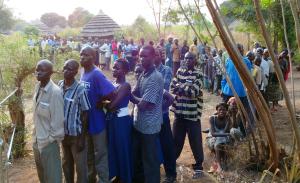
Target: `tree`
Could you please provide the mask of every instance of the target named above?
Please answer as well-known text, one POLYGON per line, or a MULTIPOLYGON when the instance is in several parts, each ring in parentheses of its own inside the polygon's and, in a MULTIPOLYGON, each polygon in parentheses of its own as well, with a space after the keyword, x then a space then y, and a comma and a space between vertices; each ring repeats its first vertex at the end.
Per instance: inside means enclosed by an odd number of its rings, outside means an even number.
POLYGON ((61 16, 56 13, 50 12, 52 13, 46 13, 42 15, 40 19, 41 19, 41 21, 49 27, 51 27, 51 28, 57 25, 62 28, 65 28, 67 24, 66 18, 62 16, 61 16))
POLYGON ((73 13, 68 16, 68 25, 71 27, 76 27, 74 28, 82 27, 87 23, 88 23, 89 19, 90 21, 91 19, 94 15, 90 13, 90 12, 86 10, 81 7, 76 8, 73 12, 73 13))
POLYGON ((123 30, 125 30, 120 34, 122 34, 135 39, 136 40, 137 40, 142 37, 146 39, 147 40, 157 40, 158 36, 155 32, 156 32, 154 26, 150 25, 142 16, 138 16, 132 25, 129 26, 124 28, 123 30))
POLYGON ((28 25, 30 26, 25 27, 24 32, 27 36, 38 36, 39 34, 39 30, 34 26, 28 25))
MULTIPOLYGON (((226 16, 226 20, 229 20, 229 22, 236 20, 240 20, 246 24, 240 30, 244 32, 248 31, 254 33, 255 35, 259 35, 258 39, 263 40, 261 34, 260 30, 258 27, 254 8, 251 0, 228 0, 221 4, 221 8, 222 14, 226 16)), ((268 29, 268 31, 272 33, 273 41, 273 45, 277 51, 279 43, 281 43, 282 47, 286 47, 286 42, 285 42, 282 18, 281 7, 279 0, 261 0, 262 7, 262 13, 265 19, 268 29)), ((291 44, 291 47, 296 48, 296 40, 295 31, 292 13, 287 0, 285 0, 284 6, 284 10, 286 19, 286 23, 290 30, 288 35, 288 39, 291 44)))
POLYGON ((0 32, 4 32, 9 30, 13 27, 14 23, 14 21, 12 13, 9 9, 4 7, 5 6, 1 6, 0 9, 0 32))

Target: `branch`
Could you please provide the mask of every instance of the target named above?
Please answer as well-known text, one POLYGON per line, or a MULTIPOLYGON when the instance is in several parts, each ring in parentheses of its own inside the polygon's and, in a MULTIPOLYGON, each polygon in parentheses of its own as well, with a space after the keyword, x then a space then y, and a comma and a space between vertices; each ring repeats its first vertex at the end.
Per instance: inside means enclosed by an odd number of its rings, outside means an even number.
POLYGON ((192 29, 199 40, 199 41, 202 45, 203 43, 200 36, 199 35, 196 30, 191 21, 187 15, 180 1, 181 0, 177 0, 179 6, 182 11, 182 13, 183 13, 185 17, 192 29))

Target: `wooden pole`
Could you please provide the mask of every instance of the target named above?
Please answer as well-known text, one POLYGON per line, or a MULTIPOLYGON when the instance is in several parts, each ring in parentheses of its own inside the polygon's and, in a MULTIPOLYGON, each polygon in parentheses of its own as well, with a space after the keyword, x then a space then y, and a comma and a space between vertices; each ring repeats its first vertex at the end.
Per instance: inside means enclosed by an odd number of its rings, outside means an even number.
POLYGON ((297 40, 298 46, 299 49, 300 47, 300 27, 299 16, 297 10, 297 5, 298 3, 294 0, 289 0, 289 2, 292 12, 294 18, 295 28, 297 40))
POLYGON ((225 30, 215 8, 210 0, 206 0, 206 3, 211 15, 217 28, 219 32, 224 45, 228 52, 236 68, 239 73, 240 77, 248 91, 249 95, 251 99, 255 99, 253 102, 256 107, 259 108, 258 113, 262 120, 267 133, 267 136, 270 148, 270 157, 273 162, 269 164, 273 164, 273 167, 276 168, 278 167, 278 156, 276 144, 274 127, 273 126, 270 112, 266 103, 260 92, 257 88, 255 84, 254 80, 250 74, 242 58, 232 40, 228 35, 225 30))
POLYGON ((295 112, 290 100, 288 91, 286 87, 282 72, 279 65, 277 58, 275 55, 273 47, 271 41, 270 37, 266 29, 265 22, 264 18, 263 18, 261 10, 259 1, 257 0, 253 0, 253 1, 255 8, 257 19, 258 22, 261 28, 263 36, 267 45, 270 54, 273 62, 274 62, 274 66, 276 73, 277 77, 278 77, 281 88, 282 89, 285 100, 286 105, 289 112, 290 120, 291 123, 294 131, 294 134, 296 138, 298 158, 299 158, 298 161, 300 161, 300 133, 298 124, 297 124, 295 112))
POLYGON ((284 34, 287 47, 288 51, 289 59, 289 64, 291 75, 291 79, 292 93, 293 107, 295 112, 296 107, 295 109, 295 102, 294 85, 294 81, 293 68, 291 52, 290 45, 288 39, 287 33, 286 22, 284 10, 283 0, 280 0, 281 7, 282 13, 283 22, 284 30, 284 34))
POLYGON ((200 43, 203 44, 203 42, 200 36, 197 32, 191 21, 187 15, 182 5, 180 0, 177 0, 179 6, 186 19, 191 27, 193 31, 199 40, 200 43))

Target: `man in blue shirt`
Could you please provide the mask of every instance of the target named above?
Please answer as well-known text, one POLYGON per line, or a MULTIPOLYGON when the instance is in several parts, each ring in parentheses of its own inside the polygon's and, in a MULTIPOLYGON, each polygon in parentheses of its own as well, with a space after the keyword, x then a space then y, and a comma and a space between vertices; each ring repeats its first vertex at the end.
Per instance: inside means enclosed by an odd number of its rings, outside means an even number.
POLYGON ((172 79, 172 71, 169 67, 162 64, 161 53, 158 48, 155 51, 155 64, 157 71, 161 73, 163 77, 164 81, 164 87, 163 106, 162 111, 163 109, 163 123, 161 126, 161 130, 159 134, 162 150, 164 162, 164 167, 166 174, 166 178, 163 183, 172 183, 176 181, 176 175, 177 177, 176 168, 176 161, 173 137, 170 124, 169 111, 169 106, 173 103, 174 99, 171 94, 168 93, 172 79))
MULTIPOLYGON (((232 83, 234 88, 243 104, 245 108, 247 113, 251 115, 249 115, 251 121, 250 122, 252 125, 254 120, 252 114, 247 96, 245 88, 243 84, 231 58, 227 58, 225 66, 226 72, 230 79, 232 83)), ((227 82, 225 78, 224 78, 221 83, 222 89, 222 93, 223 101, 227 103, 230 98, 234 96, 232 91, 227 82)), ((243 58, 243 60, 246 65, 249 72, 251 71, 252 67, 252 65, 248 58, 244 55, 244 50, 243 45, 237 43, 237 47, 239 51, 243 58)))
POLYGON ((171 49, 173 42, 173 38, 171 37, 168 38, 168 42, 165 46, 166 54, 166 60, 165 65, 170 66, 168 67, 173 68, 173 52, 172 54, 171 49))
MULTIPOLYGON (((93 147, 94 153, 94 159, 90 160, 95 164, 89 167, 89 175, 91 170, 91 169, 95 168, 101 183, 109 182, 108 177, 108 168, 107 145, 107 140, 105 126, 105 114, 102 108, 98 107, 98 104, 102 102, 103 98, 111 98, 115 89, 115 88, 112 84, 94 64, 95 56, 96 54, 94 49, 90 47, 84 47, 80 53, 81 64, 84 69, 84 71, 81 77, 81 80, 84 84, 85 88, 87 91, 91 107, 88 114, 88 133, 91 139, 93 147)), ((93 181, 94 176, 91 176, 89 182, 93 181)), ((88 156, 88 162, 90 159, 88 156)), ((87 163, 90 165, 90 162, 87 163)))
POLYGON ((76 166, 77 183, 83 183, 88 181, 87 168, 87 149, 85 143, 86 131, 88 116, 88 111, 90 107, 87 94, 83 84, 74 79, 78 72, 79 67, 79 63, 76 61, 71 59, 66 61, 63 68, 64 76, 64 80, 60 81, 58 84, 63 92, 64 102, 64 118, 65 116, 64 125, 65 137, 62 142, 63 156, 63 169, 66 183, 70 183, 74 182, 74 163, 76 166))

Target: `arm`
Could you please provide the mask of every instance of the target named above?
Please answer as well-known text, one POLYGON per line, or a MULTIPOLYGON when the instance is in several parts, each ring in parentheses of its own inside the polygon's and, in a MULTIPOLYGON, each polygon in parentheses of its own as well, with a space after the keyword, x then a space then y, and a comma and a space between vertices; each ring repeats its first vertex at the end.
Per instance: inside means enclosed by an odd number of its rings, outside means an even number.
POLYGON ((59 142, 63 140, 64 136, 64 102, 63 97, 61 91, 54 90, 53 92, 52 99, 50 103, 50 114, 51 118, 50 129, 50 134, 49 138, 50 142, 56 141, 59 142))
POLYGON ((180 94, 187 97, 194 98, 200 95, 201 93, 201 82, 202 84, 200 73, 195 80, 190 83, 185 83, 183 86, 183 91, 179 92, 182 93, 180 94))
POLYGON ((214 120, 215 116, 211 116, 209 120, 210 126, 210 132, 213 137, 225 137, 231 135, 228 133, 218 133, 215 131, 214 124, 214 120))
POLYGON ((168 91, 164 90, 163 97, 163 109, 170 107, 173 103, 175 99, 174 98, 168 91))
POLYGON ((172 82, 173 75, 171 70, 169 67, 167 70, 166 68, 166 73, 164 77, 164 89, 168 91, 170 87, 170 83, 172 82))
POLYGON ((148 80, 146 84, 145 82, 145 89, 143 93, 141 101, 137 104, 137 106, 141 111, 152 110, 153 110, 156 105, 163 94, 163 78, 161 77, 154 77, 150 79, 152 80, 148 80))
POLYGON ((173 93, 175 95, 179 95, 179 87, 178 86, 179 84, 177 76, 175 76, 172 81, 171 84, 170 89, 172 94, 173 93))
POLYGON ((131 89, 131 87, 129 83, 124 83, 126 84, 121 85, 119 89, 118 89, 116 94, 114 98, 115 99, 112 99, 110 104, 107 106, 110 111, 112 111, 116 110, 119 105, 123 99, 124 98, 129 95, 130 95, 131 89))

